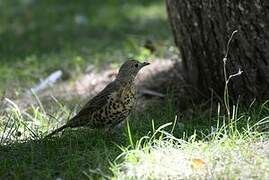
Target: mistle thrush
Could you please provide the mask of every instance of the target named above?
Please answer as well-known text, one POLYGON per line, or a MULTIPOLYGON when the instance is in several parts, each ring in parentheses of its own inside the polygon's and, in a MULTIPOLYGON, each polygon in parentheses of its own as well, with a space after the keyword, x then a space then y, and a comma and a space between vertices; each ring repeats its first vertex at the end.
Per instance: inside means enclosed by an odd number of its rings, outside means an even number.
POLYGON ((127 60, 121 67, 117 76, 115 80, 109 84, 98 94, 86 103, 82 109, 72 118, 64 125, 51 133, 47 136, 51 136, 59 132, 68 127, 72 128, 86 126, 84 127, 97 128, 112 128, 126 119, 130 113, 135 102, 136 96, 136 88, 134 82, 136 76, 140 69, 149 64, 148 62, 141 63, 135 60, 127 60))

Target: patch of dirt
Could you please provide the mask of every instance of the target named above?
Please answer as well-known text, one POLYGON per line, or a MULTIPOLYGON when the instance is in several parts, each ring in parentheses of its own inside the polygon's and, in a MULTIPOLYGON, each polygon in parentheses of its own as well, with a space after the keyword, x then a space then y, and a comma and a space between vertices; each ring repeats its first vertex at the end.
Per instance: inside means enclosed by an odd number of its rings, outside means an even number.
MULTIPOLYGON (((99 92, 109 83, 114 80, 117 75, 118 70, 110 67, 105 67, 104 69, 97 71, 92 68, 84 75, 78 78, 76 81, 72 82, 66 81, 57 83, 51 87, 45 89, 41 91, 36 94, 41 101, 41 102, 46 104, 56 98, 65 101, 70 101, 74 100, 80 102, 86 101, 94 96, 99 92)), ((137 77, 135 82, 138 88, 139 94, 144 97, 154 97, 163 98, 166 93, 168 88, 173 86, 174 89, 181 89, 182 83, 185 81, 180 73, 181 63, 180 59, 155 59, 151 64, 140 71, 137 77)), ((37 103, 36 96, 29 94, 25 94, 23 97, 15 101, 19 107, 25 108, 30 105, 37 103)))

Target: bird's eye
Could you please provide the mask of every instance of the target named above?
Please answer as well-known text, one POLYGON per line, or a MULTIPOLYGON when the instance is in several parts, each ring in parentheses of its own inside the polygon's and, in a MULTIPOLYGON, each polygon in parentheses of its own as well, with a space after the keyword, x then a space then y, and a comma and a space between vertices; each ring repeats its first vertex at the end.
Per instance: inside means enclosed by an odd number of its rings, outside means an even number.
POLYGON ((135 67, 138 67, 138 64, 135 64, 135 67))

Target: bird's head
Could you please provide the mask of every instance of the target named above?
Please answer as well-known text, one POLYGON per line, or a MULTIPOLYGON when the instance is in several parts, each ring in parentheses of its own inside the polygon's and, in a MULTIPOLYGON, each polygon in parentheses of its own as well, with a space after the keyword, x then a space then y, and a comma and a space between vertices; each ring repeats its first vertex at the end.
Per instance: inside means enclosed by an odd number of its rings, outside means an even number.
POLYGON ((151 63, 145 62, 142 63, 136 60, 127 60, 120 68, 117 78, 119 80, 127 81, 131 81, 135 79, 136 76, 140 69, 141 69, 145 66, 149 65, 151 63))

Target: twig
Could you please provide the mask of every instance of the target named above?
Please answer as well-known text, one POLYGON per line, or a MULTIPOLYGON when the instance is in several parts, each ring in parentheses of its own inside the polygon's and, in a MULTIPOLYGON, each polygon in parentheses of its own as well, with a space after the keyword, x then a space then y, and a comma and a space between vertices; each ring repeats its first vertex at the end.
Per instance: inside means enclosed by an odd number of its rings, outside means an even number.
POLYGON ((163 98, 165 97, 165 95, 161 93, 151 90, 147 89, 142 89, 138 91, 142 94, 144 94, 154 96, 160 97, 163 98))

